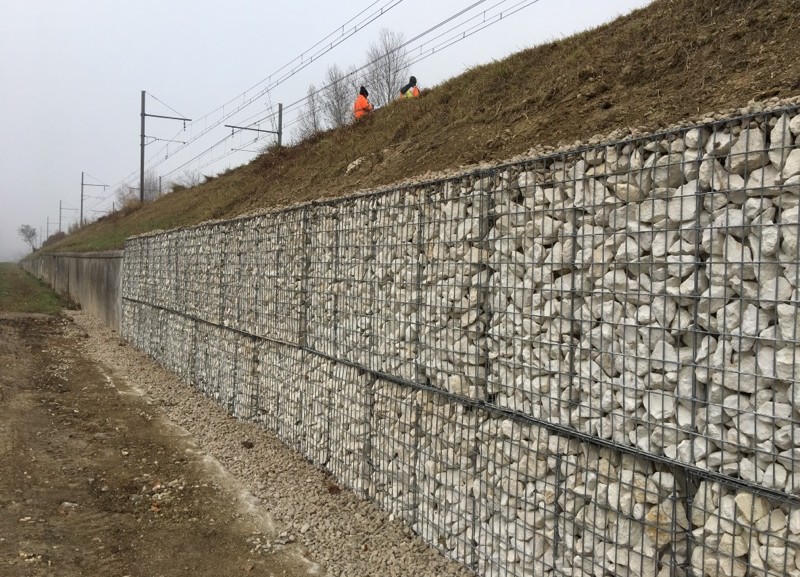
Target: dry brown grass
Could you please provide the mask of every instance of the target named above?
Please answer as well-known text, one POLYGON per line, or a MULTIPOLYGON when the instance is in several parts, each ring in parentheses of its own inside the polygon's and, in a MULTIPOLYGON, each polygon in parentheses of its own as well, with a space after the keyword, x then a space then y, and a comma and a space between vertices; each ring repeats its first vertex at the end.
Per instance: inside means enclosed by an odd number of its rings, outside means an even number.
POLYGON ((423 98, 392 103, 364 121, 322 134, 306 142, 262 155, 249 164, 202 185, 170 194, 126 216, 112 215, 60 243, 58 249, 83 250, 120 247, 126 236, 151 230, 190 225, 212 218, 232 217, 253 210, 373 188, 413 176, 479 162, 509 158, 536 146, 557 146, 623 127, 655 129, 708 112, 742 106, 752 99, 800 94, 800 59, 793 56, 800 41, 797 0, 656 0, 653 4, 599 28, 512 55, 507 59, 475 68, 424 93, 423 98), (358 170, 345 175, 347 165, 360 156, 365 159, 358 170))

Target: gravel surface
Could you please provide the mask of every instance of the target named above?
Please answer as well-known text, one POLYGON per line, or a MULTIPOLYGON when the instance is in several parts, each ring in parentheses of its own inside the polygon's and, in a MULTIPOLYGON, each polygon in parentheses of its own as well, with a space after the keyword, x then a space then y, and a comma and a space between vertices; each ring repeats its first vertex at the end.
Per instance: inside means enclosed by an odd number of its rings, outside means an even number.
POLYGON ((320 566, 309 559, 308 549, 285 533, 251 493, 212 456, 198 447, 187 430, 172 423, 147 397, 131 389, 123 379, 109 377, 108 371, 86 353, 85 344, 89 336, 83 328, 59 316, 0 313, 0 577, 215 577, 245 574, 254 577, 297 577, 322 574, 320 566))
POLYGON ((301 542, 308 550, 310 558, 324 567, 324 572, 332 577, 397 576, 413 576, 472 575, 462 565, 447 559, 426 544, 401 522, 392 520, 374 504, 335 484, 335 480, 286 446, 273 434, 255 424, 236 420, 211 401, 120 339, 118 334, 87 313, 80 311, 67 311, 68 315, 89 334, 85 349, 96 360, 108 367, 113 379, 124 379, 128 386, 139 390, 173 422, 187 430, 199 446, 215 458, 249 491, 261 500, 260 504, 282 527, 285 540, 301 542))

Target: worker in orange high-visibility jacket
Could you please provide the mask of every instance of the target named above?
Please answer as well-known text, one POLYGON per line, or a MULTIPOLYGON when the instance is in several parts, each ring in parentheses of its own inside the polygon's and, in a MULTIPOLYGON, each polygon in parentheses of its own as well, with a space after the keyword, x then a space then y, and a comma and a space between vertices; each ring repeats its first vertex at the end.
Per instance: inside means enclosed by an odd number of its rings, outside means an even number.
POLYGON ((404 85, 400 90, 401 98, 413 98, 419 96, 420 92, 417 86, 417 80, 415 76, 411 76, 408 84, 404 85))
POLYGON ((369 102, 368 97, 369 93, 365 87, 361 85, 359 93, 354 104, 354 115, 357 120, 365 116, 374 110, 373 105, 369 102))

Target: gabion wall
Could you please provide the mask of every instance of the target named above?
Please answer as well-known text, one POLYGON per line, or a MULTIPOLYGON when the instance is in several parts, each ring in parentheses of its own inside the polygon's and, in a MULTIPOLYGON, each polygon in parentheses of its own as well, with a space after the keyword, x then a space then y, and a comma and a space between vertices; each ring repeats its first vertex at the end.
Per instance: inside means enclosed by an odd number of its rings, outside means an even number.
POLYGON ((341 481, 404 521, 433 546, 485 576, 800 576, 800 419, 798 283, 800 279, 800 114, 792 107, 544 157, 431 182, 129 240, 124 258, 124 336, 239 417, 259 422, 341 481))

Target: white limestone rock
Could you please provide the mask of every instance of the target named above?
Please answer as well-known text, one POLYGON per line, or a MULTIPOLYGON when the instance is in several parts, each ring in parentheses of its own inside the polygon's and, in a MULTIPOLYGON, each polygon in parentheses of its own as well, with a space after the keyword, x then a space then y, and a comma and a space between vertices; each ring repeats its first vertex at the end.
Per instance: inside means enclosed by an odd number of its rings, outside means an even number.
POLYGON ((688 148, 683 151, 681 166, 683 170, 684 180, 689 181, 697 179, 699 175, 699 170, 704 151, 694 148, 688 148))
POLYGON ((769 162, 769 157, 766 151, 766 145, 763 132, 758 128, 743 130, 736 141, 732 146, 728 155, 726 163, 726 168, 731 172, 735 174, 742 175, 750 172, 763 166, 769 162))
POLYGON ((684 141, 687 148, 692 149, 696 149, 703 148, 709 136, 709 131, 705 128, 693 128, 688 130, 684 136, 684 141))
POLYGON ((698 181, 692 181, 677 188, 675 192, 667 203, 667 213, 670 220, 674 222, 685 222, 690 221, 696 218, 698 214, 697 197, 698 189, 698 181))
POLYGON ((780 118, 770 132, 769 160, 777 171, 781 170, 792 146, 794 140, 790 126, 790 119, 788 115, 784 114, 780 118))
POLYGON ((706 143, 705 149, 707 154, 711 156, 722 157, 726 156, 730 151, 732 146, 736 141, 736 137, 729 132, 715 130, 709 137, 706 143))
POLYGON ((609 185, 615 196, 622 201, 629 202, 638 202, 643 200, 646 196, 645 192, 636 182, 620 182, 618 183, 614 183, 609 185))
POLYGON ((789 123, 789 128, 794 136, 800 135, 800 114, 795 114, 791 119, 789 123))
POLYGON ((800 196, 800 174, 796 174, 790 177, 785 180, 779 190, 782 190, 787 193, 790 193, 796 196, 800 196))
POLYGON ((796 379, 798 374, 797 365, 800 361, 800 347, 793 347, 789 346, 778 350, 775 356, 775 368, 777 377, 785 381, 790 382, 796 379))
POLYGON ((791 177, 800 174, 800 148, 796 148, 791 150, 786 158, 782 169, 780 173, 780 178, 784 181, 788 180, 791 177))
POLYGON ((652 174, 652 186, 655 188, 674 188, 679 186, 685 182, 681 165, 684 157, 680 154, 669 154, 659 158, 653 165, 652 174))

